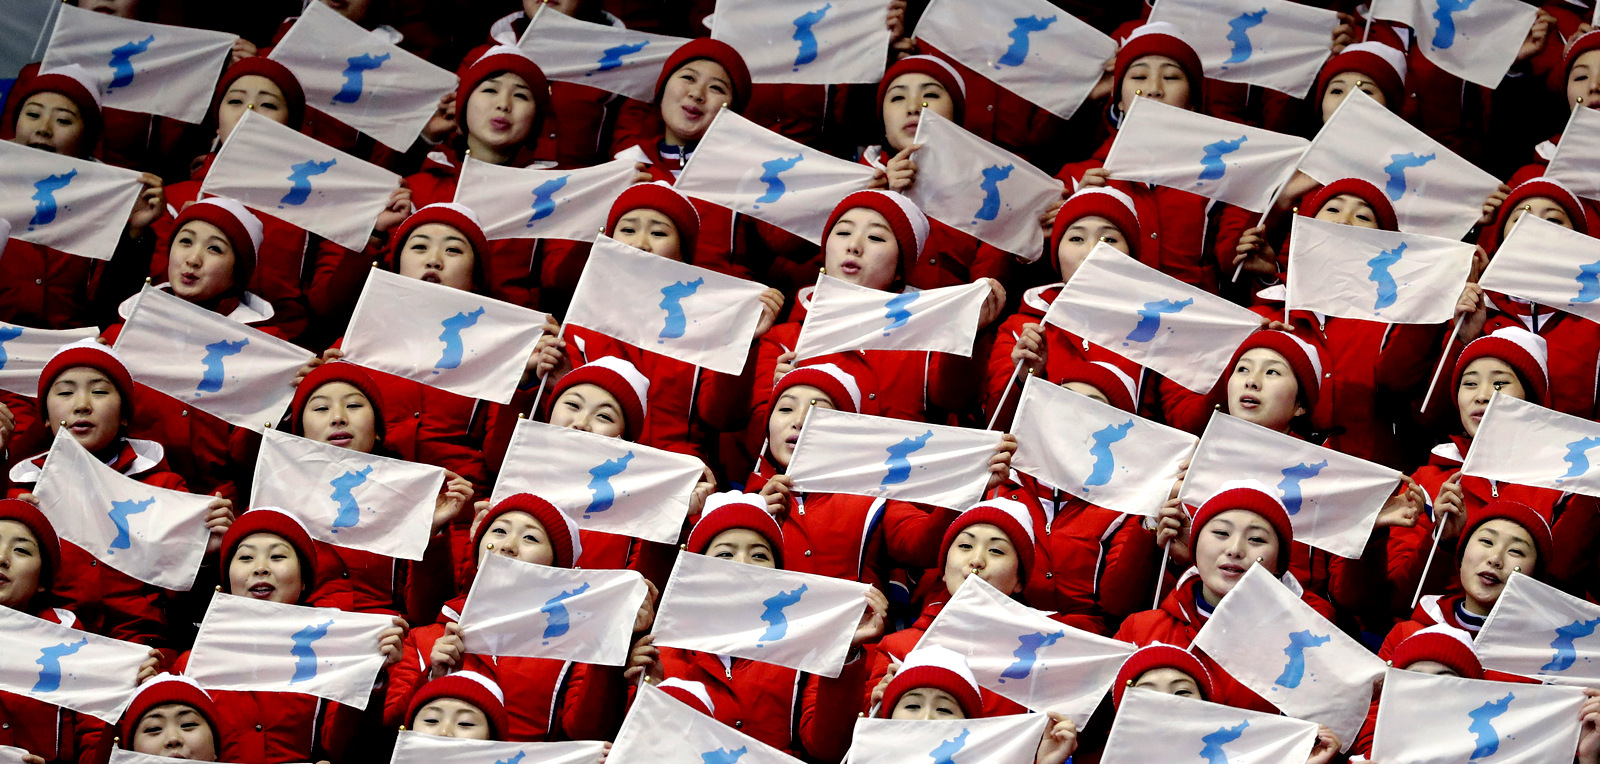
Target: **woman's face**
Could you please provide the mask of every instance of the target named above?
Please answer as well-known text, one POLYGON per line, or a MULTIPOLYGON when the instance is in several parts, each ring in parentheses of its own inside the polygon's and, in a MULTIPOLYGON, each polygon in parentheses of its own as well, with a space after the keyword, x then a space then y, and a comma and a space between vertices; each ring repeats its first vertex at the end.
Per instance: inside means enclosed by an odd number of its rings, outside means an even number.
POLYGON ((15 610, 26 610, 29 603, 39 590, 43 565, 43 556, 36 537, 30 528, 24 524, 13 520, 0 520, 0 605, 15 610))
POLYGON ((1203 595, 1207 602, 1214 605, 1237 584, 1249 568, 1259 562, 1276 575, 1280 543, 1276 531, 1262 516, 1247 510, 1228 510, 1218 514, 1196 531, 1193 545, 1195 565, 1203 584, 1203 595))
POLYGON ((925 108, 947 119, 954 120, 954 103, 945 87, 931 76, 917 71, 897 76, 885 91, 882 114, 887 141, 892 151, 899 152, 914 142, 922 110, 925 108))
POLYGON ((488 554, 495 553, 524 562, 547 566, 555 565, 555 551, 545 526, 530 513, 521 511, 510 511, 502 514, 494 519, 480 541, 478 559, 480 567, 488 554))
POLYGON ((452 698, 439 698, 429 702, 420 709, 413 720, 411 730, 423 734, 460 739, 479 740, 491 740, 491 734, 487 717, 477 706, 452 698))
POLYGON ((1369 203, 1360 197, 1353 194, 1339 194, 1327 200, 1323 204, 1313 215, 1316 220, 1370 229, 1378 229, 1380 225, 1378 217, 1369 203))
POLYGON ((1289 364, 1278 352, 1265 348, 1253 348, 1242 355, 1231 371, 1227 382, 1228 414, 1280 432, 1287 432, 1293 419, 1307 413, 1299 403, 1299 384, 1289 364))
POLYGON ((375 0, 318 0, 321 2, 357 24, 362 24, 368 16, 375 0))
POLYGON ((1124 254, 1132 254, 1126 237, 1120 229, 1106 218, 1091 215, 1080 218, 1069 225, 1063 235, 1056 254, 1058 268, 1061 272, 1063 282, 1070 279, 1097 244, 1103 241, 1124 254))
POLYGON ((794 385, 785 389, 776 402, 769 416, 768 439, 768 450, 775 463, 780 467, 787 467, 797 443, 803 423, 811 407, 816 406, 832 409, 836 407, 830 396, 818 388, 807 385, 794 385))
POLYGON ((997 526, 986 523, 977 523, 962 529, 955 537, 946 553, 943 578, 949 593, 954 594, 969 575, 976 575, 1001 592, 1014 595, 1022 591, 1024 584, 1021 578, 1020 559, 1010 538, 997 526))
POLYGON ((304 592, 299 555, 291 544, 282 537, 271 533, 254 533, 241 540, 228 564, 228 591, 233 594, 281 604, 297 604, 304 592))
POLYGON ((1467 437, 1475 437, 1490 401, 1497 392, 1519 399, 1526 399, 1526 390, 1515 370, 1501 359, 1489 357, 1481 357, 1470 363, 1463 371, 1457 393, 1457 404, 1461 422, 1467 437))
POLYGON ((1121 83, 1121 98, 1119 106, 1124 114, 1131 108, 1135 98, 1141 97, 1150 98, 1178 108, 1188 109, 1192 106, 1189 101, 1191 88, 1187 73, 1177 61, 1169 57, 1157 55, 1151 55, 1138 58, 1125 70, 1121 83))
POLYGON ((77 104, 66 96, 55 92, 40 92, 29 96, 17 113, 14 142, 65 156, 80 157, 93 147, 84 146, 85 123, 77 104))
POLYGON ((287 125, 289 118, 287 102, 281 90, 272 80, 260 75, 244 75, 229 84, 219 103, 218 110, 218 138, 224 142, 238 123, 249 110, 278 123, 287 125))
POLYGON ((187 760, 213 762, 217 760, 217 748, 211 727, 196 709, 186 704, 171 703, 154 707, 145 713, 136 724, 130 746, 137 753, 187 760))
POLYGON ((919 687, 907 691, 900 696, 890 716, 894 720, 959 720, 967 718, 956 699, 944 690, 928 687, 919 687))
POLYGON ((354 386, 342 381, 332 381, 319 386, 307 400, 302 416, 302 430, 308 439, 364 453, 371 453, 377 442, 377 427, 376 412, 366 395, 354 386))
POLYGON ((1140 675, 1134 682, 1132 686, 1172 695, 1203 699, 1197 683, 1192 676, 1176 668, 1164 667, 1148 671, 1140 675))
POLYGON ((583 0, 521 0, 522 9, 525 15, 531 18, 541 7, 576 18, 583 5, 583 0))
POLYGON ((552 407, 549 424, 559 427, 575 429, 609 437, 621 437, 625 431, 625 418, 622 407, 615 397, 599 386, 585 383, 576 385, 566 390, 555 401, 552 407))
POLYGON ((1086 382, 1071 381, 1062 385, 1063 388, 1080 394, 1106 404, 1110 405, 1109 398, 1098 388, 1086 382))
POLYGON ((687 62, 673 73, 663 90, 659 108, 665 127, 665 140, 670 145, 685 145, 698 141, 704 134, 718 111, 732 102, 734 94, 731 78, 723 66, 706 58, 687 62))
POLYGON ((470 147, 502 156, 513 154, 531 134, 537 110, 536 96, 527 82, 519 75, 509 72, 502 72, 480 82, 468 96, 464 122, 470 147))
POLYGON ((1487 615, 1494 605, 1512 573, 1518 570, 1532 576, 1537 559, 1537 549, 1529 533, 1520 524, 1504 519, 1493 519, 1480 524, 1468 538, 1462 552, 1459 577, 1465 597, 1463 604, 1470 612, 1479 615, 1487 615))
POLYGON ((899 246, 886 218, 881 214, 864 206, 847 210, 827 233, 824 243, 825 270, 829 275, 857 285, 880 290, 887 290, 894 281, 899 265, 899 246))
POLYGON ((73 4, 82 9, 126 19, 137 19, 140 4, 140 0, 77 0, 73 4))
POLYGON ((115 444, 125 423, 122 414, 122 400, 120 392, 105 373, 94 367, 70 367, 58 375, 47 390, 46 411, 49 418, 47 424, 53 434, 63 427, 88 451, 98 454, 115 444))
POLYGON ((741 528, 734 528, 720 533, 713 537, 707 547, 705 554, 712 557, 773 569, 777 568, 776 555, 771 543, 765 536, 753 530, 741 528))
POLYGON ((684 260, 679 233, 676 224, 665 213, 649 208, 638 208, 624 213, 618 220, 612 231, 612 238, 641 250, 680 262, 684 260))
POLYGON ((1321 101, 1321 117, 1324 124, 1328 121, 1341 103, 1355 90, 1359 90, 1372 98, 1381 105, 1387 106, 1385 94, 1370 77, 1356 71, 1345 71, 1337 74, 1330 79, 1321 101))
POLYGON ((1461 675, 1456 670, 1437 661, 1421 660, 1406 666, 1404 670, 1431 675, 1456 677, 1461 675))
POLYGON ((231 241, 221 229, 210 223, 196 219, 185 223, 172 238, 168 263, 168 280, 175 295, 192 303, 203 303, 221 296, 234 287, 233 279, 236 254, 231 241))
POLYGON ((398 275, 471 292, 473 286, 473 271, 476 254, 467 237, 454 227, 437 222, 416 227, 402 244, 398 265, 398 275))
POLYGON ((1578 56, 1568 71, 1566 83, 1567 104, 1574 110, 1580 107, 1600 108, 1600 49, 1588 51, 1578 56))
POLYGON ((1526 213, 1575 231, 1575 225, 1571 215, 1556 201, 1547 197, 1531 197, 1524 200, 1510 211, 1502 228, 1502 239, 1509 235, 1515 223, 1526 213))

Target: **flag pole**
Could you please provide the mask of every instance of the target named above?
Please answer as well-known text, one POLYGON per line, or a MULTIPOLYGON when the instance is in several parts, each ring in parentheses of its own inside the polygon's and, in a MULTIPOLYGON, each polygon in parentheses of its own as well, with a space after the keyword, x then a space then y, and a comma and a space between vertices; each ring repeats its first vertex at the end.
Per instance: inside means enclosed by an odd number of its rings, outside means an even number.
POLYGON ((1443 527, 1442 521, 1436 525, 1432 538, 1432 543, 1418 585, 1410 607, 1415 608, 1420 600, 1427 577, 1437 550, 1443 527))
MULTIPOLYGON (((1293 177, 1292 172, 1290 176, 1274 190, 1266 210, 1262 213, 1256 225, 1257 228, 1263 227, 1266 220, 1272 211, 1272 206, 1276 201, 1278 197, 1286 188, 1289 182, 1293 177)), ((1244 262, 1242 260, 1236 267, 1230 280, 1231 283, 1236 283, 1243 269, 1244 262)), ((1263 239, 1265 232, 1263 229, 1263 239)))
POLYGON ((1465 314, 1457 317, 1454 327, 1449 338, 1445 344, 1440 360, 1430 381, 1423 401, 1420 408, 1419 413, 1425 413, 1431 400, 1436 385, 1449 358, 1449 349, 1456 339, 1465 318, 1465 314))
POLYGON ((1020 359, 1016 362, 1013 370, 1003 391, 1001 398, 997 401, 995 409, 985 429, 993 430, 994 427, 1009 395, 1015 384, 1015 380, 1018 373, 1021 369, 1024 361, 1020 359))
POLYGON ((1156 572, 1156 580, 1155 592, 1152 609, 1156 610, 1160 608, 1162 599, 1162 591, 1166 569, 1169 560, 1171 543, 1170 539, 1163 547, 1161 559, 1156 572))
MULTIPOLYGON (((547 385, 549 374, 541 375, 540 384, 535 397, 529 416, 536 419, 539 405, 542 399, 542 395, 547 385)), ((556 337, 559 341, 564 335, 565 324, 563 323, 558 329, 556 337)))

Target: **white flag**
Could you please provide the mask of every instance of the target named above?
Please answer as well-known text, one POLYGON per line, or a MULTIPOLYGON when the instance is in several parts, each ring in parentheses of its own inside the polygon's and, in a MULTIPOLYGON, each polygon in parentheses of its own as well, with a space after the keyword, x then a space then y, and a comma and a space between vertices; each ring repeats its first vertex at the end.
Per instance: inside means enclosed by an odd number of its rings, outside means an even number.
POLYGON ((1450 321, 1473 264, 1475 245, 1426 235, 1359 228, 1296 215, 1293 219, 1288 259, 1286 311, 1310 310, 1337 317, 1392 323, 1436 324, 1450 321))
POLYGON ((876 84, 883 76, 890 43, 886 5, 879 0, 717 0, 711 36, 734 47, 748 65, 754 83, 786 83, 832 85, 849 83, 876 84))
POLYGON ((1600 321, 1600 240, 1526 213, 1517 220, 1479 280, 1484 289, 1500 292, 1583 317, 1592 321, 1600 321))
POLYGON ((0 745, 0 764, 26 764, 25 757, 30 757, 32 754, 28 750, 12 746, 0 745))
POLYGON ((924 146, 911 155, 918 165, 917 181, 905 194, 929 216, 995 247, 1033 262, 1042 254, 1045 239, 1037 217, 1062 196, 1063 183, 1017 156, 998 147, 929 110, 923 110, 914 142, 924 146))
POLYGON ((132 696, 139 667, 148 656, 149 647, 87 633, 31 616, 9 607, 0 607, 0 631, 6 635, 6 649, 0 651, 0 690, 29 697, 94 716, 110 724, 116 724, 132 696))
POLYGON ((1600 112, 1587 108, 1574 108, 1543 176, 1546 180, 1553 180, 1566 186, 1577 195, 1586 199, 1600 199, 1600 166, 1596 166, 1589 158, 1600 155, 1600 112))
POLYGON ((726 108, 717 113, 700 144, 704 151, 696 151, 673 185, 682 193, 770 223, 815 244, 820 244, 828 211, 850 193, 868 188, 876 172, 870 167, 834 157, 766 129, 726 108))
POLYGON ((1045 321, 1150 368, 1192 391, 1204 394, 1211 390, 1240 344, 1263 324, 1259 315, 1149 267, 1102 242, 1093 249, 1048 309, 1045 321))
POLYGON ((1183 465, 1192 455, 1199 438, 1030 376, 1021 394, 1011 428, 1019 443, 1011 467, 1102 507, 1124 513, 1156 517, 1183 465))
POLYGON ((655 644, 751 659, 829 677, 839 676, 853 636, 866 605, 867 584, 813 574, 764 568, 696 554, 680 554, 663 593, 654 626, 655 644))
POLYGON ((445 95, 457 89, 457 76, 405 50, 348 19, 324 3, 310 3, 268 56, 289 68, 303 86, 308 105, 399 151, 409 150, 445 95))
POLYGON ((980 500, 988 478, 989 460, 1003 435, 999 432, 938 425, 844 412, 829 408, 810 407, 787 471, 796 491, 845 493, 899 500, 963 510, 980 500))
POLYGON ((1324 185, 1349 176, 1366 180, 1383 189, 1394 207, 1402 230, 1453 239, 1462 238, 1478 221, 1484 199, 1498 188, 1501 181, 1454 153, 1364 93, 1352 92, 1318 133, 1297 168, 1324 185))
POLYGON ((548 318, 544 313, 470 292, 403 276, 379 268, 371 269, 344 338, 345 359, 459 395, 506 404, 511 401, 548 318))
POLYGON ((1414 30, 1417 45, 1425 57, 1450 74, 1489 89, 1497 88, 1516 60, 1517 54, 1537 15, 1537 7, 1516 0, 1372 0, 1370 14, 1373 19, 1401 22, 1414 30))
POLYGON ((823 275, 817 283, 795 347, 798 361, 844 351, 872 349, 941 352, 971 357, 983 304, 991 290, 986 282, 919 291, 912 289, 899 293, 884 292, 823 275))
POLYGON ((193 645, 185 673, 207 689, 310 694, 364 711, 384 661, 378 647, 380 633, 394 624, 391 616, 284 604, 219 593, 214 595, 193 645))
POLYGON ((918 647, 937 645, 963 655, 979 685, 1038 712, 1054 711, 1065 715, 1081 728, 1110 688, 1123 663, 1136 649, 1132 644, 1089 633, 1051 619, 1047 612, 1031 609, 996 590, 978 576, 968 576, 919 641, 918 647))
POLYGON ((567 321, 646 350, 726 374, 739 374, 743 369, 762 309, 759 296, 766 290, 763 285, 647 253, 602 235, 595 242, 570 304, 567 321))
POLYGON ((58 431, 33 493, 61 537, 86 551, 98 561, 140 581, 168 590, 185 591, 191 589, 205 554, 209 532, 204 523, 211 497, 151 486, 121 474, 90 454, 64 427, 58 431))
POLYGON ((1112 145, 1104 166, 1114 179, 1156 184, 1196 194, 1258 212, 1267 209, 1279 187, 1294 173, 1295 164, 1310 144, 1306 139, 1265 130, 1141 98, 1135 100, 1112 145))
POLYGON ((0 322, 0 389, 30 398, 37 396, 39 379, 45 365, 61 346, 98 336, 98 327, 61 330, 38 329, 0 322))
POLYGON ((648 103, 655 100, 655 86, 662 67, 674 51, 690 40, 579 20, 541 5, 517 44, 540 68, 549 80, 586 85, 648 103))
POLYGON ((679 701, 653 685, 645 683, 639 686, 637 697, 623 723, 607 761, 620 762, 650 762, 654 764, 802 764, 798 760, 679 701))
POLYGON ((676 544, 688 513, 690 498, 703 473, 704 464, 697 458, 614 438, 525 419, 516 423, 491 499, 492 504, 518 493, 535 493, 568 514, 581 529, 629 536, 667 544, 676 544))
POLYGON ((1486 667, 1563 684, 1578 684, 1600 688, 1600 639, 1593 638, 1600 623, 1600 606, 1570 595, 1526 575, 1513 572, 1474 642, 1475 652, 1486 667))
POLYGON ((387 206, 390 195, 401 184, 399 175, 327 146, 316 139, 251 112, 241 119, 219 152, 204 181, 200 194, 231 197, 250 207, 317 234, 355 253, 364 250, 378 217, 387 206))
POLYGON ((596 231, 603 230, 611 203, 634 181, 637 171, 632 160, 615 160, 589 168, 570 170, 546 170, 505 167, 467 157, 463 165, 453 201, 475 211, 483 223, 483 230, 488 239, 541 238, 592 241, 596 231))
POLYGON ((1206 78, 1262 86, 1302 99, 1310 93, 1323 64, 1331 54, 1332 31, 1340 22, 1336 12, 1284 0, 1165 0, 1151 11, 1148 22, 1170 22, 1179 27, 1202 61, 1206 78))
MULTIPOLYGON (((1127 688, 1116 714, 1102 759, 1103 764, 1147 764, 1151 762, 1210 762, 1214 764, 1280 764, 1303 761, 1310 755, 1319 727, 1313 723, 1140 688, 1127 688)), ((1395 759, 1412 764, 1414 759, 1395 759)))
POLYGON ((1189 467, 1179 498, 1190 507, 1197 507, 1221 490, 1226 482, 1249 479, 1275 488, 1288 513, 1296 540, 1345 558, 1359 558, 1376 522, 1378 513, 1403 479, 1398 471, 1310 443, 1218 411, 1213 413, 1189 467))
POLYGON ((1236 679, 1289 716, 1325 724, 1348 744, 1360 731, 1369 709, 1373 684, 1385 672, 1385 663, 1318 613, 1261 565, 1251 567, 1218 606, 1194 640, 1194 644, 1236 679))
POLYGON ((1556 411, 1508 395, 1494 395, 1485 413, 1462 468, 1464 475, 1600 497, 1600 451, 1600 424, 1556 411))
POLYGON ((1033 764, 1049 717, 1038 714, 1017 714, 1008 716, 959 720, 900 720, 873 718, 857 718, 847 760, 852 764, 904 764, 909 761, 959 764, 1033 764))
POLYGON ((1580 732, 1579 710, 1585 697, 1579 688, 1476 680, 1391 669, 1386 674, 1370 759, 1375 762, 1405 762, 1409 764, 1457 764, 1465 761, 1513 764, 1537 764, 1572 761, 1580 732))
POLYGON ((489 554, 472 582, 459 622, 466 651, 481 655, 554 658, 598 665, 621 666, 627 665, 635 617, 648 592, 643 576, 632 570, 572 570, 523 562, 497 554, 489 554))
POLYGON ((0 141, 0 187, 8 190, 0 196, 0 217, 10 222, 10 237, 93 259, 110 260, 124 233, 124 224, 142 190, 138 172, 83 159, 64 156, 9 141, 0 141))
POLYGON ((228 60, 236 36, 232 34, 128 19, 66 5, 62 7, 40 68, 45 71, 76 63, 106 83, 102 106, 158 115, 197 125, 204 120, 218 80, 228 60))
POLYGON ((291 343, 188 302, 146 284, 114 346, 137 381, 236 425, 259 432, 274 427, 294 396, 293 378, 307 360, 307 351, 291 343))
POLYGON ((1103 75, 1105 63, 1116 54, 1117 42, 1099 30, 1045 0, 988 0, 979 4, 957 0, 932 0, 925 9, 915 30, 915 38, 928 42, 968 68, 1064 120, 1071 118, 1103 75))
POLYGON ((171 760, 167 757, 159 755, 139 753, 116 745, 111 748, 108 764, 171 764, 171 760))
POLYGON ((542 742, 511 742, 459 739, 403 730, 398 734, 390 764, 518 764, 601 764, 606 745, 603 741, 542 742))
POLYGON ((445 481, 443 468, 359 452, 268 429, 264 433, 252 480, 251 507, 286 507, 301 520, 312 537, 331 544, 404 559, 421 560, 428 541, 437 498, 445 481))

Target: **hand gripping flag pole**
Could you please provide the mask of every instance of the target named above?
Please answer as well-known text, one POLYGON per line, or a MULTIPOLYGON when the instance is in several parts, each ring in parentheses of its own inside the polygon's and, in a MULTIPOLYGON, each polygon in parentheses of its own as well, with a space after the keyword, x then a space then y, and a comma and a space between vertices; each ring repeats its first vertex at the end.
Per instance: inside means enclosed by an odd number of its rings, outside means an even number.
MULTIPOLYGON (((536 418, 540 403, 549 378, 549 373, 541 375, 539 387, 538 389, 530 411, 528 415, 536 418)), ((558 329, 555 340, 560 341, 564 335, 565 325, 564 322, 558 329)))

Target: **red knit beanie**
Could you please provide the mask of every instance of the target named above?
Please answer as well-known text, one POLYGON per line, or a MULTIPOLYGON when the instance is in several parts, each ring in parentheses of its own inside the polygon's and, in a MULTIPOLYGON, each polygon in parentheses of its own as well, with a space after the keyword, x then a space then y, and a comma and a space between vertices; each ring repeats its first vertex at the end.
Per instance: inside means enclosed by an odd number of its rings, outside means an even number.
POLYGON ((61 346, 45 365, 39 377, 37 400, 41 414, 48 423, 47 394, 57 377, 66 370, 77 367, 88 367, 103 372, 118 391, 121 399, 121 418, 127 423, 135 420, 135 389, 130 373, 112 346, 102 344, 92 337, 61 346))
POLYGON ((244 58, 228 67, 218 82, 207 118, 207 124, 215 126, 217 119, 217 112, 230 86, 241 77, 253 75, 264 77, 277 86, 283 96, 288 117, 285 125, 298 131, 304 126, 306 99, 303 88, 293 73, 281 63, 266 57, 252 56, 244 58))
POLYGON ((1368 181, 1356 178, 1343 178, 1323 186, 1303 198, 1297 209, 1298 214, 1307 217, 1314 217, 1329 200, 1341 195, 1353 195, 1365 202, 1374 211, 1380 230, 1391 231, 1399 231, 1396 213, 1392 204, 1385 193, 1368 181))
MULTIPOLYGON (((622 408, 625 440, 636 442, 640 436, 646 420, 650 382, 632 363, 616 356, 604 356, 579 367, 562 377, 553 387, 549 399, 549 406, 553 407, 562 394, 573 387, 582 384, 595 385, 613 396, 622 408)), ((549 408, 544 419, 549 420, 549 408)))
POLYGON ((0 499, 0 520, 8 520, 17 522, 27 527, 34 535, 42 557, 42 563, 39 578, 39 591, 47 590, 53 583, 55 575, 60 566, 61 552, 60 542, 51 522, 35 505, 19 499, 0 499))
POLYGON ((705 554, 714 539, 723 532, 735 529, 743 529, 755 532, 767 539, 779 570, 784 568, 783 545, 783 534, 777 523, 767 511, 765 501, 756 494, 729 491, 713 494, 706 499, 700 519, 694 526, 685 546, 686 551, 697 554, 705 554))
POLYGON ((978 503, 960 513, 948 527, 942 539, 940 550, 940 570, 945 567, 950 549, 959 533, 968 527, 979 524, 990 524, 1001 530, 1007 537, 1016 551, 1019 563, 1018 580, 1025 583, 1035 561, 1035 542, 1032 517, 1027 507, 1019 502, 1003 498, 993 498, 978 503))
POLYGON ((1266 485, 1254 480, 1240 480, 1226 482, 1217 493, 1207 500, 1194 512, 1191 527, 1191 547, 1206 525, 1219 514, 1233 510, 1244 510, 1260 516, 1274 529, 1278 543, 1278 558, 1274 572, 1277 576, 1288 572, 1288 561, 1294 538, 1293 529, 1287 510, 1275 492, 1266 485))
POLYGON ((1079 190, 1069 197, 1058 211, 1052 227, 1048 260, 1055 269, 1058 276, 1061 272, 1058 254, 1061 243, 1070 227, 1079 220, 1092 216, 1102 217, 1117 227, 1122 233, 1131 257, 1138 259, 1141 240, 1140 226, 1134 202, 1125 192, 1109 187, 1091 187, 1079 190))
POLYGON ((1373 82, 1383 94, 1387 108, 1398 114, 1405 101, 1404 81, 1407 69, 1403 52, 1379 42, 1368 41, 1349 45, 1340 53, 1327 60, 1319 71, 1313 96, 1319 103, 1326 92, 1329 82, 1340 73, 1355 72, 1373 82))
POLYGON ((1438 662, 1455 671, 1458 676, 1471 679, 1484 679, 1484 669, 1475 652, 1471 636, 1462 630, 1443 624, 1438 624, 1417 631, 1400 642, 1392 655, 1389 665, 1398 669, 1407 669, 1416 662, 1427 661, 1438 662))
POLYGON ((924 74, 938 81, 949 94, 953 104, 953 121, 957 124, 961 124, 964 118, 966 93, 964 79, 955 68, 943 60, 931 55, 915 55, 900 59, 888 67, 878 86, 876 103, 881 111, 888 89, 899 76, 912 73, 924 74))
POLYGON ((624 190, 612 205, 608 215, 605 230, 606 235, 614 236, 616 225, 625 214, 636 209, 652 209, 668 217, 677 229, 681 259, 685 262, 693 262, 696 250, 700 225, 699 213, 688 198, 661 180, 649 183, 636 184, 624 190))
POLYGON ((967 719, 980 718, 985 714, 978 684, 966 661, 959 653, 938 645, 919 646, 908 654, 884 692, 878 711, 879 718, 890 718, 900 698, 907 692, 922 688, 930 688, 944 691, 955 699, 967 719))
POLYGON ((823 229, 825 237, 830 232, 841 217, 852 209, 866 208, 876 212, 884 217, 894 235, 899 252, 899 276, 902 280, 921 256, 929 235, 930 227, 927 216, 916 204, 899 193, 875 189, 853 192, 839 202, 830 214, 823 229))
POLYGON ((473 253, 472 282, 474 290, 485 287, 484 264, 490 257, 489 244, 478 217, 474 211, 463 205, 452 202, 436 202, 416 210, 395 229, 389 241, 389 270, 399 272, 400 258, 406 241, 416 229, 428 224, 441 224, 455 229, 467 239, 473 253))
POLYGON ((1203 67, 1197 53, 1182 37, 1178 27, 1168 22, 1147 22, 1134 30, 1122 44, 1117 54, 1114 66, 1112 103, 1120 104, 1122 100, 1122 82, 1127 69, 1140 58, 1156 55, 1167 57, 1177 62, 1187 75, 1190 92, 1188 108, 1193 111, 1198 111, 1204 103, 1205 79, 1203 67))
POLYGON ((659 104, 670 77, 686 64, 696 60, 710 60, 722 66, 728 74, 733 91, 729 107, 736 113, 741 113, 749 103, 752 91, 752 80, 747 64, 739 53, 733 47, 721 41, 703 37, 694 39, 678 48, 664 64, 656 82, 654 103, 659 104))
POLYGON ((172 231, 177 231, 194 219, 216 226, 228 239, 234 251, 234 261, 231 292, 242 293, 247 289, 256 265, 257 253, 263 241, 264 230, 261 220, 236 200, 223 197, 211 197, 190 204, 178 215, 172 227, 172 231))
POLYGON ((384 405, 381 390, 365 369, 353 363, 337 360, 324 363, 314 368, 298 385, 291 404, 291 432, 296 435, 304 435, 303 415, 306 402, 323 385, 333 382, 344 382, 356 388, 367 398, 373 409, 377 441, 383 442, 385 434, 384 405))
POLYGON ((1469 510, 1466 524, 1458 540, 1456 559, 1458 569, 1468 542, 1476 530, 1490 520, 1501 519, 1510 521, 1522 527, 1531 538, 1536 548, 1537 555, 1533 569, 1529 574, 1538 580, 1554 550, 1554 542, 1550 521, 1527 504, 1507 499, 1498 499, 1474 510, 1469 510))
POLYGON ((471 95, 483 81, 506 72, 514 73, 524 80, 532 92, 535 103, 535 115, 524 145, 531 146, 539 140, 543 123, 552 110, 549 82, 539 66, 517 46, 500 44, 490 47, 478 58, 460 72, 456 96, 457 126, 463 136, 467 133, 467 104, 471 95))
POLYGON ((297 553, 302 587, 300 601, 305 601, 317 586, 318 554, 317 546, 302 523, 295 517, 282 509, 274 507, 256 507, 241 513, 224 535, 220 557, 223 567, 223 578, 225 582, 229 581, 226 571, 231 562, 237 548, 246 538, 257 533, 265 533, 277 536, 291 545, 297 553))
POLYGON ((1523 385, 1527 401, 1544 406, 1549 394, 1548 349, 1546 339, 1521 327, 1503 327, 1468 344, 1457 360, 1452 379, 1452 389, 1459 390, 1463 374, 1472 362, 1485 357, 1498 359, 1510 366, 1517 374, 1523 385))
POLYGON ((162 705, 177 704, 188 706, 198 712, 210 728, 214 744, 221 750, 224 737, 218 723, 219 714, 212 698, 197 682, 184 676, 162 673, 146 682, 137 689, 123 714, 119 728, 121 749, 131 749, 142 717, 151 710, 162 705))
POLYGON ((575 522, 565 513, 543 498, 527 493, 518 493, 508 497, 491 507, 477 524, 472 540, 472 554, 475 561, 484 537, 495 520, 506 513, 517 511, 528 513, 543 526, 554 554, 553 567, 572 568, 583 550, 575 522))
POLYGON ((1214 695, 1213 683, 1209 672, 1196 656, 1186 649, 1157 642, 1140 648, 1125 660, 1112 686, 1113 707, 1119 707, 1126 689, 1135 685, 1142 676, 1150 671, 1168 668, 1177 670, 1189 676, 1195 682, 1203 700, 1210 700, 1214 695))
POLYGON ((460 671, 426 682, 413 696, 406 713, 406 724, 414 729, 416 715, 429 703, 440 698, 458 700, 474 706, 484 714, 490 726, 490 739, 499 739, 509 734, 509 720, 502 689, 495 681, 484 675, 473 671, 460 671))
POLYGON ((1493 224, 1484 228, 1478 243, 1491 255, 1496 253, 1504 237, 1505 227, 1513 212, 1525 206, 1530 199, 1543 197, 1556 202, 1565 211, 1575 230, 1580 233, 1588 234, 1591 229, 1587 208, 1575 193, 1558 181, 1542 177, 1543 167, 1537 165, 1519 170, 1512 178, 1512 189, 1497 211, 1493 224))
POLYGON ((786 389, 802 385, 814 387, 827 394, 832 401, 835 409, 851 413, 860 413, 863 400, 863 392, 856 378, 835 364, 825 363, 797 367, 786 374, 774 386, 769 401, 769 411, 774 410, 779 398, 786 389))
POLYGON ((38 93, 53 92, 66 97, 77 106, 84 125, 78 158, 92 157, 98 147, 104 125, 101 100, 104 83, 79 64, 70 64, 37 73, 17 81, 7 98, 5 114, 0 126, 0 139, 9 140, 15 137, 16 126, 22 107, 30 97, 38 93))
POLYGON ((1136 387, 1134 381, 1122 370, 1108 363, 1102 362, 1072 361, 1065 365, 1054 381, 1059 387, 1074 382, 1090 385, 1101 392, 1112 406, 1130 413, 1135 413, 1136 409, 1135 401, 1136 387))

